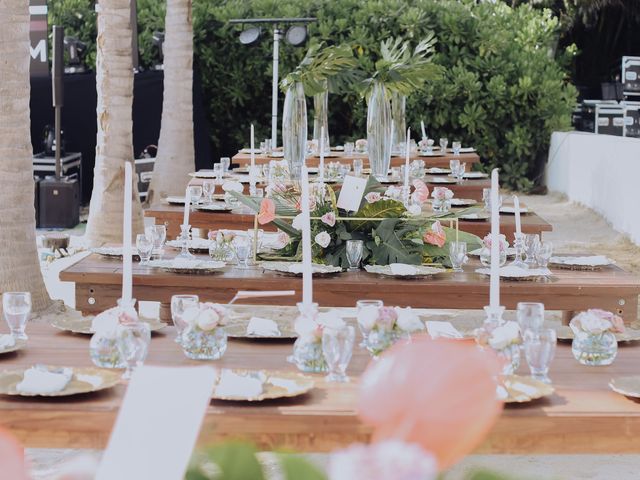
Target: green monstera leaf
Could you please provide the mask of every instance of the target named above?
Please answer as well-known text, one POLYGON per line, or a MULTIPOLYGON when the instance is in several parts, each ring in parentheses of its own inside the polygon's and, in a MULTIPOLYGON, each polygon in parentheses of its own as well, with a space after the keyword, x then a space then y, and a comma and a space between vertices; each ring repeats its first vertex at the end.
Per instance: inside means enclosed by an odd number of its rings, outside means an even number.
POLYGON ((415 233, 415 225, 409 224, 398 218, 390 218, 382 221, 377 227, 372 230, 372 235, 373 239, 367 242, 367 246, 371 251, 371 263, 385 265, 391 263, 422 264, 422 246, 412 241, 410 237, 415 233))

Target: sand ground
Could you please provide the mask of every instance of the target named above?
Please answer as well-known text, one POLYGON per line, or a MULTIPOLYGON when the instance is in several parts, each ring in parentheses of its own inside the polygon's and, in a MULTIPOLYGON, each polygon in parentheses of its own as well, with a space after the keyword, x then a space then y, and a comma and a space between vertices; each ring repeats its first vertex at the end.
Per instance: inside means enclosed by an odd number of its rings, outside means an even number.
MULTIPOLYGON (((628 480, 640 478, 640 455, 471 455, 444 475, 444 480, 460 480, 468 478, 471 472, 478 468, 490 470, 504 474, 513 479, 567 479, 628 480)), ((532 208, 541 216, 553 225, 553 232, 545 233, 544 240, 553 242, 555 252, 560 253, 576 252, 604 254, 615 260, 621 267, 640 275, 640 248, 623 235, 616 233, 602 217, 591 210, 571 202, 556 193, 542 196, 521 196, 521 201, 532 208)), ((40 449, 28 449, 27 454, 33 466, 34 479, 51 479, 63 463, 83 453, 99 456, 100 452, 91 451, 40 449)), ((74 302, 74 286, 57 280, 58 272, 79 258, 80 254, 73 259, 58 260, 42 269, 52 298, 62 299, 72 307, 74 302)), ((453 322, 463 327, 479 324, 483 315, 451 311, 446 313, 453 318, 453 322)), ((266 453, 262 458, 270 478, 279 478, 273 458, 266 453)), ((326 462, 326 455, 310 455, 314 460, 321 464, 326 462)), ((150 312, 156 309, 155 304, 144 305, 145 310, 150 312)), ((560 315, 552 313, 549 321, 558 321, 560 315)), ((83 232, 80 227, 72 233, 83 232)))

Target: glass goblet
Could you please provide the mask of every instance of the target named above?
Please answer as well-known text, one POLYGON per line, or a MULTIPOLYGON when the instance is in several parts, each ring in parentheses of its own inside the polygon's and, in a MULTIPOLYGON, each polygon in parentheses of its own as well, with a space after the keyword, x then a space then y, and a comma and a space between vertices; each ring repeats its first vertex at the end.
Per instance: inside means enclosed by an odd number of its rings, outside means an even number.
POLYGON ((539 247, 536 253, 536 260, 540 268, 548 268, 548 264, 553 252, 553 247, 552 243, 548 241, 543 241, 545 242, 540 242, 539 247))
POLYGON ((220 163, 222 166, 223 174, 226 174, 229 170, 231 162, 231 159, 228 157, 221 157, 220 162, 220 163))
POLYGON ((348 271, 358 271, 360 267, 360 263, 362 259, 363 255, 363 251, 364 243, 362 240, 347 240, 346 245, 346 254, 349 265, 348 271))
POLYGON ((346 374, 346 370, 352 356, 355 337, 355 328, 349 324, 339 328, 334 328, 324 327, 322 337, 322 351, 330 373, 324 378, 329 382, 349 382, 349 378, 346 374))
POLYGON ((121 357, 126 364, 126 370, 122 377, 124 379, 130 379, 135 368, 141 366, 144 362, 147 356, 151 337, 149 324, 145 322, 137 322, 118 326, 119 333, 118 334, 117 347, 121 357))
POLYGON ((171 314, 172 320, 176 329, 176 337, 175 339, 176 343, 181 343, 181 337, 182 333, 187 326, 187 325, 182 316, 185 311, 190 308, 199 306, 199 299, 198 295, 173 295, 171 298, 171 314))
POLYGON ((344 147, 344 153, 348 156, 354 155, 353 154, 355 147, 355 146, 354 142, 345 142, 344 147))
POLYGON ((441 137, 439 140, 440 150, 443 155, 447 153, 447 151, 448 139, 445 137, 441 137))
POLYGON ((524 333, 524 344, 523 348, 530 371, 533 378, 546 383, 552 383, 548 375, 551 363, 554 357, 557 343, 556 331, 550 328, 538 330, 526 330, 524 333))
POLYGON ((198 185, 190 185, 188 188, 189 199, 192 207, 192 211, 195 211, 197 204, 199 203, 202 196, 203 190, 202 186, 198 185))
POLYGON ((140 265, 147 265, 152 255, 154 247, 154 242, 151 236, 144 234, 137 234, 136 237, 136 247, 141 260, 140 265))
POLYGON ((459 141, 454 141, 453 140, 452 145, 453 154, 456 156, 460 155, 461 146, 461 142, 459 141))
POLYGON ((238 268, 244 269, 249 268, 248 262, 252 249, 252 245, 249 238, 244 235, 237 235, 233 241, 233 245, 236 256, 238 263, 238 268))
POLYGON ((363 167, 363 159, 359 158, 357 158, 353 160, 353 167, 354 175, 358 177, 362 175, 363 167))
POLYGON ((449 249, 449 256, 454 272, 463 272, 462 265, 468 260, 467 253, 467 246, 466 242, 458 242, 454 241, 450 242, 449 249))
POLYGON ((545 308, 543 303, 531 302, 519 302, 517 305, 517 321, 520 326, 520 330, 523 332, 529 330, 537 331, 542 329, 544 322, 545 308))
POLYGON ((451 159, 449 162, 449 167, 451 171, 450 175, 457 179, 458 177, 458 173, 460 166, 460 160, 458 159, 451 159))
POLYGON ((537 264, 536 256, 539 248, 540 243, 538 234, 525 234, 524 237, 525 260, 525 264, 530 268, 535 268, 537 264))
POLYGON ((164 246, 166 239, 166 225, 152 225, 145 228, 145 232, 147 236, 152 239, 153 243, 153 254, 162 255, 164 246))
POLYGON ((213 203, 213 195, 215 191, 215 181, 209 180, 205 180, 202 186, 203 194, 205 198, 205 204, 209 205, 213 203))
POLYGON ((15 340, 27 340, 25 329, 31 313, 32 307, 31 295, 30 292, 6 292, 2 294, 3 314, 11 333, 15 340))
POLYGON ((223 167, 224 166, 219 163, 213 165, 213 169, 214 181, 216 184, 221 185, 223 184, 223 178, 224 174, 223 167))
MULTIPOLYGON (((368 319, 378 312, 384 305, 383 300, 359 300, 356 302, 357 314, 357 322, 362 335, 365 340, 370 331, 368 319)), ((364 344, 364 339, 362 344, 364 344)))
POLYGON ((462 183, 463 182, 466 168, 466 162, 462 162, 464 163, 460 163, 455 176, 458 183, 462 183))

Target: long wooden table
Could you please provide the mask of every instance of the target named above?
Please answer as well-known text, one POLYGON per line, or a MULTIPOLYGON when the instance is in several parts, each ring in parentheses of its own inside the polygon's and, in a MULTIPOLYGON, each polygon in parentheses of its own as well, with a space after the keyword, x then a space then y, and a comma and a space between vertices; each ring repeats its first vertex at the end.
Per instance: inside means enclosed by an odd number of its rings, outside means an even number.
MULTIPOLYGON (((449 167, 449 160, 456 158, 467 163, 467 171, 471 170, 471 164, 480 163, 480 158, 477 153, 462 153, 456 157, 451 151, 442 156, 425 156, 419 155, 414 151, 410 156, 410 160, 424 160, 426 167, 449 167)), ((340 152, 332 152, 333 156, 325 158, 325 163, 334 162, 347 163, 351 164, 354 159, 363 159, 365 169, 369 166, 368 154, 364 154, 354 153, 350 156, 340 152)), ((245 166, 250 164, 251 158, 250 154, 242 153, 239 152, 231 158, 232 163, 241 166, 245 166)), ((255 162, 258 164, 267 164, 273 160, 283 160, 283 157, 273 157, 261 154, 255 154, 255 162)), ((404 156, 392 156, 390 166, 397 167, 405 164, 406 160, 404 156)), ((308 167, 317 167, 319 164, 319 157, 315 156, 310 156, 305 159, 308 167)))
MULTIPOLYGON (((487 305, 489 294, 489 278, 474 271, 481 265, 476 261, 471 261, 461 273, 448 272, 431 278, 403 280, 370 274, 364 270, 314 278, 315 300, 322 306, 353 307, 357 299, 380 299, 391 305, 410 306, 422 308, 480 309, 487 305)), ((628 322, 637 320, 640 279, 612 265, 599 271, 555 270, 553 278, 543 281, 501 281, 501 304, 512 310, 519 301, 543 302, 548 310, 578 311, 590 308, 600 308, 616 312, 628 322)), ((208 275, 190 275, 174 274, 135 263, 133 269, 133 296, 139 300, 157 301, 166 306, 161 310, 166 312, 173 294, 197 294, 205 301, 228 302, 238 290, 295 290, 299 293, 294 297, 263 299, 254 303, 295 305, 301 298, 302 279, 298 277, 265 271, 258 266, 246 269, 227 266, 220 273, 208 275)), ((84 312, 100 312, 116 304, 121 292, 121 262, 105 259, 94 253, 60 272, 60 280, 76 283, 76 307, 84 312)))
MULTIPOLYGON (((476 453, 541 454, 597 453, 602 454, 640 453, 640 403, 611 392, 607 385, 613 376, 638 374, 640 350, 637 346, 621 346, 615 363, 608 367, 584 367, 573 359, 569 345, 560 344, 550 372, 556 391, 552 396, 531 403, 506 407, 498 421, 476 453)), ((316 387, 307 395, 287 400, 248 404, 232 402, 211 402, 201 429, 198 444, 203 445, 223 440, 243 438, 253 441, 262 449, 290 448, 299 451, 325 451, 370 439, 370 429, 362 424, 356 414, 358 379, 369 360, 368 354, 356 347, 348 372, 353 382, 345 384, 327 384, 321 375, 315 375, 316 387)), ((124 384, 103 392, 58 399, 0 397, 0 425, 14 433, 27 448, 105 448, 125 391, 124 384)), ((38 363, 72 366, 92 366, 88 351, 89 337, 64 333, 44 325, 28 325, 29 342, 26 350, 0 356, 1 368, 25 367, 38 363)), ((223 359, 208 364, 218 367, 271 369, 294 371, 294 367, 284 359, 291 351, 291 345, 286 343, 267 344, 232 340, 223 359)), ((177 366, 203 364, 186 358, 173 340, 172 328, 166 328, 166 334, 153 335, 147 364, 177 366)), ((424 365, 425 380, 434 365, 424 365)), ((521 366, 520 373, 526 374, 526 366, 521 366)))
MULTIPOLYGON (((214 212, 198 210, 190 213, 190 223, 194 228, 205 229, 223 229, 246 230, 254 227, 254 215, 228 212, 214 212)), ((176 205, 161 205, 144 210, 144 215, 155 219, 155 224, 160 225, 164 224, 167 228, 167 234, 169 238, 176 238, 180 233, 180 225, 183 219, 184 208, 176 205)), ((521 228, 523 233, 540 234, 544 232, 552 231, 552 225, 536 214, 532 213, 521 216, 521 228)), ((489 219, 484 221, 459 221, 460 230, 474 234, 482 238, 491 231, 489 219)), ((501 217, 501 233, 505 234, 509 242, 513 243, 515 230, 515 216, 504 213, 501 217)), ((276 227, 270 224, 259 227, 268 231, 275 231, 276 227)), ((444 225, 448 223, 443 220, 444 225)))

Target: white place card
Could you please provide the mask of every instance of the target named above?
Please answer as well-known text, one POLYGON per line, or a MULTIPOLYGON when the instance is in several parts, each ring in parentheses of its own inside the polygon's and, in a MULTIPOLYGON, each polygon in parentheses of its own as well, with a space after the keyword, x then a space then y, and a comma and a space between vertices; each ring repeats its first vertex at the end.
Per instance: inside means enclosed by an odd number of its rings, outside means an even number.
POLYGON ((195 445, 204 415, 211 399, 216 379, 216 369, 207 366, 189 367, 161 367, 143 366, 136 370, 129 384, 106 450, 102 459, 96 476, 96 480, 136 480, 140 479, 173 480, 183 478, 195 445))
POLYGON ((337 203, 338 208, 348 211, 355 211, 359 210, 361 202, 363 198, 368 179, 364 178, 347 175, 344 180, 337 203))

